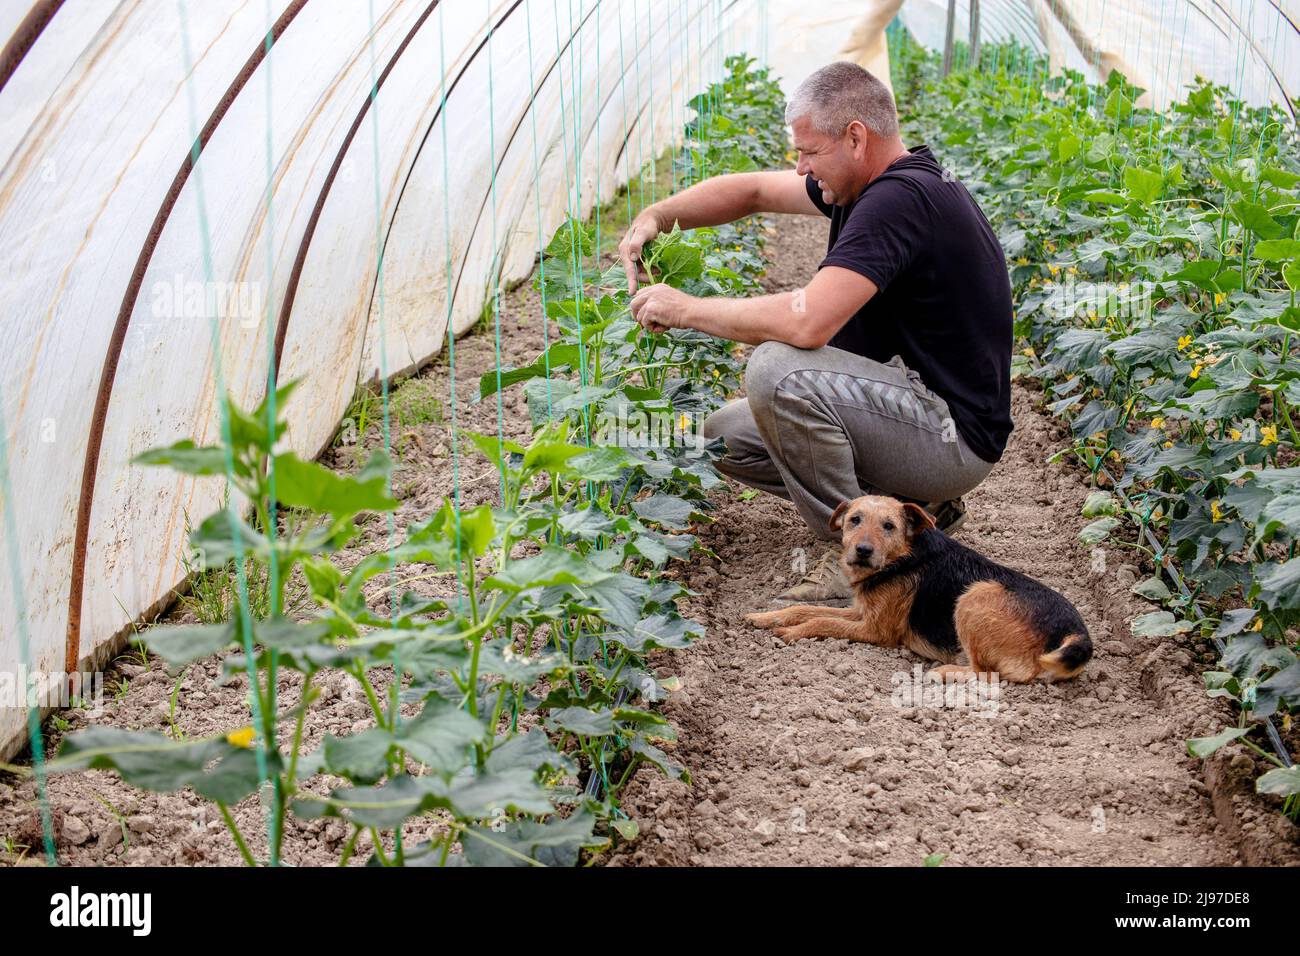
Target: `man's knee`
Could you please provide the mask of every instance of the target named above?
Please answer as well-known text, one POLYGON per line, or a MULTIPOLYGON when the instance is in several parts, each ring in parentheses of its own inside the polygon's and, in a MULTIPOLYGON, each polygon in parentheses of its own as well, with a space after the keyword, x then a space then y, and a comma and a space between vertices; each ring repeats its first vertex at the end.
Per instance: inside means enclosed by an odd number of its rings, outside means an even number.
POLYGON ((744 377, 747 395, 752 403, 766 404, 770 402, 780 382, 794 367, 801 350, 782 342, 768 341, 757 345, 747 362, 744 377))

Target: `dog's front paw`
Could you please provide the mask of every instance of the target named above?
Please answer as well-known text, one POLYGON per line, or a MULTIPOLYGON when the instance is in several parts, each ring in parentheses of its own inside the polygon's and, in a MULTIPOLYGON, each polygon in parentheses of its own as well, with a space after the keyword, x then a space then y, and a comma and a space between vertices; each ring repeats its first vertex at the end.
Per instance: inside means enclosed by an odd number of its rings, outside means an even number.
POLYGON ((793 643, 802 637, 799 626, 789 626, 785 627, 777 627, 773 629, 774 635, 788 645, 793 643))
POLYGON ((777 624, 782 615, 782 610, 777 611, 755 612, 746 615, 745 620, 749 623, 757 627, 764 629, 770 628, 777 624))

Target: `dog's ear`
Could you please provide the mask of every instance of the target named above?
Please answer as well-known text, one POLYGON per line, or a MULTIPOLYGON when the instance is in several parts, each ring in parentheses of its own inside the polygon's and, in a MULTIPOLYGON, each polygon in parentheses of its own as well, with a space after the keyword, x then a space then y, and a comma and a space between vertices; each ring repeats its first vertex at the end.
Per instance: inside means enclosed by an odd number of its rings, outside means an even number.
POLYGON ((903 506, 904 516, 910 534, 914 535, 928 529, 932 529, 937 526, 933 516, 922 507, 914 503, 906 502, 903 506))
POLYGON ((832 531, 840 531, 842 527, 842 515, 850 507, 850 501, 846 500, 838 504, 834 510, 829 520, 829 529, 832 531))

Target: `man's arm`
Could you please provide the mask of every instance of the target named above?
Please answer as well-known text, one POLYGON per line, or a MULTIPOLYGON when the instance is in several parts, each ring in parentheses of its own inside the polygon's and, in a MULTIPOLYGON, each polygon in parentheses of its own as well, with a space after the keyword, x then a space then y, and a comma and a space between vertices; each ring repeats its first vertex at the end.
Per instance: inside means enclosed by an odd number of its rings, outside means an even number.
POLYGON ((642 249, 660 233, 670 231, 676 222, 683 230, 726 223, 760 212, 822 215, 807 193, 804 177, 791 170, 782 170, 721 175, 706 180, 649 206, 636 217, 619 246, 619 253, 628 278, 629 292, 635 292, 637 284, 637 265, 642 249))
POLYGON ((669 328, 690 328, 725 339, 750 344, 773 340, 808 349, 823 347, 858 309, 877 292, 874 281, 852 270, 836 266, 824 266, 804 289, 750 298, 694 297, 665 285, 648 286, 637 293, 631 303, 632 313, 642 326, 656 332, 669 328))

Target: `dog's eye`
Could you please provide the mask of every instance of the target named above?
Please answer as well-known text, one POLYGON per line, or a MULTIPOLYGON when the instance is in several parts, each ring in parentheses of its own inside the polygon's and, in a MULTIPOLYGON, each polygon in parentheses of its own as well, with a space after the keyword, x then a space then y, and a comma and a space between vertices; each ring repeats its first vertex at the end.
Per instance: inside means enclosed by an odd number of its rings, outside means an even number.
POLYGON ((882 526, 885 531, 892 531, 896 528, 892 521, 885 521, 882 526))
POLYGON ((860 524, 861 520, 860 516, 855 515, 850 518, 850 524, 855 526, 860 524))

